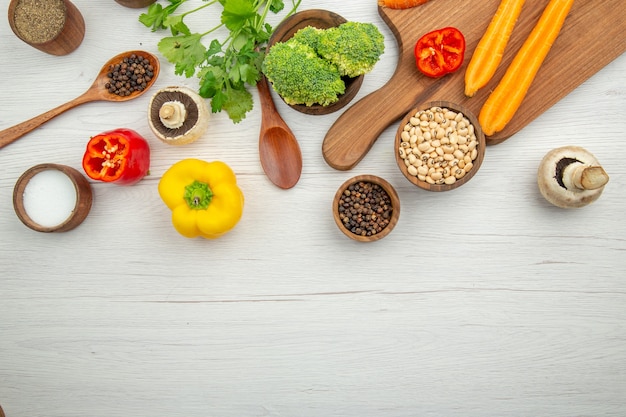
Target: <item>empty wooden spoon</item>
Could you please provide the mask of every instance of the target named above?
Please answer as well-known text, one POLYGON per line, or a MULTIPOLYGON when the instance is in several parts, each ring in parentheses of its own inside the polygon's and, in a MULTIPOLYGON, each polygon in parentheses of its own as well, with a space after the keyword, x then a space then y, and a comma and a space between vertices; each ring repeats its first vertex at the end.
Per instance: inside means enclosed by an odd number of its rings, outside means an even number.
POLYGON ((128 51, 119 54, 109 60, 101 69, 98 75, 88 90, 77 98, 24 122, 4 130, 0 132, 0 148, 1 148, 13 142, 48 121, 64 112, 81 104, 93 101, 105 101, 120 102, 130 100, 140 96, 151 87, 157 78, 160 70, 160 65, 156 56, 144 51, 128 51), (149 60, 153 70, 153 77, 147 82, 147 86, 142 91, 135 91, 126 96, 122 96, 109 92, 105 86, 109 81, 108 74, 110 70, 110 65, 114 65, 122 62, 125 57, 129 57, 134 54, 143 57, 149 60))
POLYGON ((262 119, 259 140, 259 151, 261 164, 264 171, 272 183, 281 188, 286 189, 292 188, 299 180, 302 169, 302 157, 300 148, 295 136, 278 112, 272 99, 267 80, 263 75, 257 84, 262 112, 262 119))

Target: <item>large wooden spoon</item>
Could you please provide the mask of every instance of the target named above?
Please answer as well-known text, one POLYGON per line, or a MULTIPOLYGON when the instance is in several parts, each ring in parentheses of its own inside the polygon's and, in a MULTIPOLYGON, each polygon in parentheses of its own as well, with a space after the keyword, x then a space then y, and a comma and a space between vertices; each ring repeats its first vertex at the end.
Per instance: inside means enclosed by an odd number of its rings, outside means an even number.
POLYGON ((118 102, 127 101, 138 97, 148 90, 153 84, 157 78, 160 70, 160 65, 156 56, 144 51, 128 51, 119 54, 107 61, 90 87, 87 91, 73 100, 61 105, 38 116, 2 131, 0 131, 0 148, 10 144, 41 125, 64 112, 81 104, 93 101, 105 101, 118 102), (114 65, 122 62, 123 58, 131 56, 133 54, 140 55, 149 60, 153 68, 154 75, 147 84, 146 88, 140 91, 135 91, 127 96, 120 96, 110 92, 105 86, 109 80, 108 75, 110 65, 114 65))
POLYGON ((261 164, 264 171, 272 183, 283 189, 293 188, 299 180, 302 169, 302 157, 300 148, 295 136, 278 112, 272 99, 267 80, 263 75, 257 84, 262 112, 262 119, 259 140, 259 151, 261 164))

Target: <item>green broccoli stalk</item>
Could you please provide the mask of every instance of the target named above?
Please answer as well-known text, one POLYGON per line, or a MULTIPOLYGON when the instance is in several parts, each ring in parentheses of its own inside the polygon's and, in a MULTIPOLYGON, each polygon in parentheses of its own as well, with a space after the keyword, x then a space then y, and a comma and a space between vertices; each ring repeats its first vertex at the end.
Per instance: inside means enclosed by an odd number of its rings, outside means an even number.
POLYGON ((370 23, 347 22, 333 28, 321 29, 308 26, 299 30, 287 41, 274 44, 266 54, 261 70, 272 84, 275 90, 287 104, 304 104, 308 106, 315 104, 325 106, 335 103, 345 91, 345 83, 343 78, 354 78, 371 71, 384 51, 384 38, 376 26, 370 23))
POLYGON ((275 90, 284 100, 288 104, 304 104, 308 106, 319 104, 325 106, 336 102, 339 95, 345 93, 345 85, 336 66, 320 58, 312 47, 293 40, 282 43, 277 43, 271 47, 262 64, 262 71, 273 86, 275 90))
POLYGON ((350 77, 356 77, 371 71, 380 58, 384 51, 384 38, 376 26, 370 23, 346 22, 336 27, 327 29, 321 34, 317 44, 317 50, 318 54, 338 67, 341 74, 350 77))

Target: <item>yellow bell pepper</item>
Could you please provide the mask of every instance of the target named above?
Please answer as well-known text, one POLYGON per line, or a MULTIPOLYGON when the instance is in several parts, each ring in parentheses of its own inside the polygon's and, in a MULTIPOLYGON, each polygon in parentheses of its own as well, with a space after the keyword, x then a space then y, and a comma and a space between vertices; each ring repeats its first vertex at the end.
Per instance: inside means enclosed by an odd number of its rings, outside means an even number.
POLYGON ((172 222, 176 230, 182 235, 188 238, 193 238, 199 236, 209 239, 217 238, 229 231, 236 225, 242 216, 244 201, 243 193, 238 186, 235 175, 229 166, 220 161, 208 162, 196 159, 186 159, 178 162, 168 169, 163 175, 158 186, 159 193, 163 201, 172 211, 172 222))

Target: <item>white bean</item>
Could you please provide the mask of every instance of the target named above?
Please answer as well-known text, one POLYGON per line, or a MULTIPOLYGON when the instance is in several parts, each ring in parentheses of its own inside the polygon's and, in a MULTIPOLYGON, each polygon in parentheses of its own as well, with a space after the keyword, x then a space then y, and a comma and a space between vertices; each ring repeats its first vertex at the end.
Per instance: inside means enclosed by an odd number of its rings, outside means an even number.
POLYGON ((453 184, 473 169, 473 162, 478 156, 478 146, 474 127, 467 117, 461 112, 457 112, 446 108, 433 107, 429 109, 416 112, 409 120, 400 134, 401 141, 399 155, 407 167, 409 174, 431 184, 453 184))

